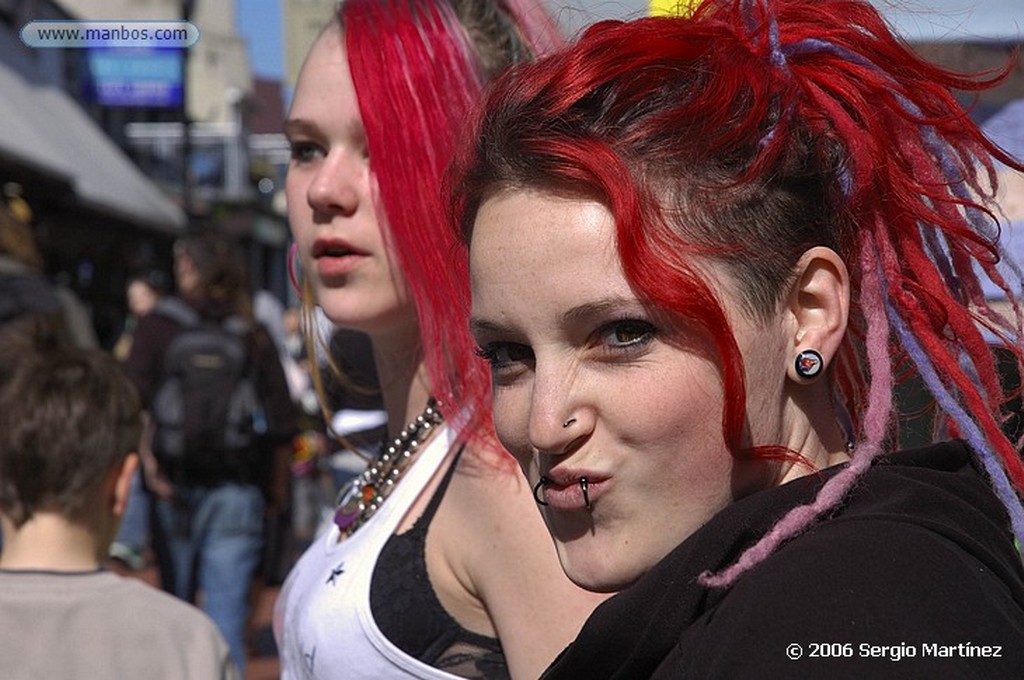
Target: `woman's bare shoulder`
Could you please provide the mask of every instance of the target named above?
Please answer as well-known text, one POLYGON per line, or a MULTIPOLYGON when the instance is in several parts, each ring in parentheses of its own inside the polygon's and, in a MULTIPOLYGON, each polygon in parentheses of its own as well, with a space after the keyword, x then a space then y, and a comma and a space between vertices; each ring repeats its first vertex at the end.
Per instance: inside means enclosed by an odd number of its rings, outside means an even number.
POLYGON ((505 464, 495 464, 492 456, 467 450, 452 481, 450 490, 451 504, 447 521, 455 531, 446 532, 453 539, 449 555, 486 607, 508 657, 513 677, 537 677, 554 657, 573 639, 593 608, 608 596, 585 591, 569 581, 562 570, 554 546, 526 480, 511 459, 505 464))

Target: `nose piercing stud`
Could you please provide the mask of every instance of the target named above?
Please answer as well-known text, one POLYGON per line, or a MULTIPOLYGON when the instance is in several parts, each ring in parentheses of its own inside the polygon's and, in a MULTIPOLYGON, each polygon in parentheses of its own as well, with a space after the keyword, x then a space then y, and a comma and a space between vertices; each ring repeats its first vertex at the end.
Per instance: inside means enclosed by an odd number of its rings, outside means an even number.
POLYGON ((563 428, 568 428, 578 420, 574 417, 571 417, 565 421, 562 425, 563 428))

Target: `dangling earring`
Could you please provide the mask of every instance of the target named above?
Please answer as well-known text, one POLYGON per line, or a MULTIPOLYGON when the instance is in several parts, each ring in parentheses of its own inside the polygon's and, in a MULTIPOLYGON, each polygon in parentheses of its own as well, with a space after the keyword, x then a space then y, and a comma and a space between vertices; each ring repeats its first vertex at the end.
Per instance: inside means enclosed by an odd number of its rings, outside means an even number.
POLYGON ((298 260, 297 245, 294 241, 290 246, 287 258, 287 267, 290 280, 295 291, 301 296, 303 292, 302 286, 300 282, 301 272, 301 265, 298 260))
POLYGON ((824 366, 824 361, 822 355, 814 349, 806 349, 799 352, 795 361, 795 372, 801 378, 809 380, 818 376, 821 372, 824 366))

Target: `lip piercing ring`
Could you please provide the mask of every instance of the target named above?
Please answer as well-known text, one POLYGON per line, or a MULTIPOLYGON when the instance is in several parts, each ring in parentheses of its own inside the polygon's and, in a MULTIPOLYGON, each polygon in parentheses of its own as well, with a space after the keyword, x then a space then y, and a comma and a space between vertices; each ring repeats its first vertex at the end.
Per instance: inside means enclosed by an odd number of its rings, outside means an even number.
POLYGON ((590 510, 592 507, 589 497, 588 488, 589 490, 589 482, 588 478, 584 476, 580 478, 579 483, 581 487, 582 492, 584 499, 586 509, 590 510))
POLYGON ((551 480, 545 476, 541 476, 539 480, 533 488, 533 496, 536 503, 542 506, 546 506, 549 504, 544 500, 543 500, 539 494, 543 486, 551 482, 551 480))

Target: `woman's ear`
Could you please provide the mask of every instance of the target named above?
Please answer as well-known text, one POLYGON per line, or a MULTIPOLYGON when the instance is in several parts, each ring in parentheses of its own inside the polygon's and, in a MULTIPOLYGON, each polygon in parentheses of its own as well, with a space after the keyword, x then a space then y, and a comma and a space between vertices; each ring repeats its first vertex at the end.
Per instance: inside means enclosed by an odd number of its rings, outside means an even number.
POLYGON ((844 261, 830 248, 819 246, 806 250, 796 265, 787 300, 788 321, 790 328, 790 356, 787 374, 790 379, 799 383, 807 383, 822 375, 835 358, 846 331, 849 312, 850 285, 849 274, 844 261))

